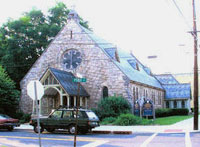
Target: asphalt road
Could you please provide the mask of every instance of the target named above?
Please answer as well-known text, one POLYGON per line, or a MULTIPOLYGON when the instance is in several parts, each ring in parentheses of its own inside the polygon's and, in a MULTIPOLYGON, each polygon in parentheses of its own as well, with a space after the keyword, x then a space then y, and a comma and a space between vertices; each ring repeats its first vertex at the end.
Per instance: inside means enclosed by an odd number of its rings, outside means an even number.
MULTIPOLYGON (((105 147, 147 147, 145 146, 152 147, 200 147, 200 132, 192 133, 186 132, 188 133, 135 133, 128 135, 106 134, 97 134, 77 135, 77 147, 105 147)), ((9 133, 7 130, 0 130, 0 147, 38 147, 39 145, 38 134, 36 134, 31 130, 17 130, 17 129, 9 133)), ((52 133, 44 132, 41 136, 41 141, 42 147, 73 147, 74 143, 74 136, 69 134, 65 131, 59 131, 52 133)))

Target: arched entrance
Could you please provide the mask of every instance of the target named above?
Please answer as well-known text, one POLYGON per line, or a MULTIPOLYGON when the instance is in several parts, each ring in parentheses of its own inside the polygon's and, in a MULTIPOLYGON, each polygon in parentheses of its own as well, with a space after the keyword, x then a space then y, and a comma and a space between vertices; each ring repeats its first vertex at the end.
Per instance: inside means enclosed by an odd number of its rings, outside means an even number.
POLYGON ((52 109, 55 109, 59 107, 60 105, 60 97, 61 97, 59 89, 58 89, 54 87, 50 87, 46 89, 45 90, 44 95, 41 100, 40 102, 41 114, 44 115, 49 115, 47 114, 51 113, 52 109))

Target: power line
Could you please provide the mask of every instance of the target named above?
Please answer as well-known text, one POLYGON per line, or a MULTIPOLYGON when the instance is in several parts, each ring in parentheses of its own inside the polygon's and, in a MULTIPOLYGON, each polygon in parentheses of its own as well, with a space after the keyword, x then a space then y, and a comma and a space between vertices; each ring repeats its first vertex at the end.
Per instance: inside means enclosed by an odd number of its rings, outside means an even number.
POLYGON ((191 32, 193 29, 190 25, 190 24, 187 20, 183 13, 182 12, 180 8, 176 2, 175 0, 172 0, 173 3, 182 17, 184 20, 187 26, 190 30, 191 32))

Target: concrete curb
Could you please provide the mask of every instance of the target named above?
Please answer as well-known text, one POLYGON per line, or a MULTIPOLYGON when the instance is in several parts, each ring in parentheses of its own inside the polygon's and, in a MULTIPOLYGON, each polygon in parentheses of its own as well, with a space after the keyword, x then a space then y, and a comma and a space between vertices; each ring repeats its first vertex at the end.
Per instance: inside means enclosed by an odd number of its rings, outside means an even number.
POLYGON ((132 134, 134 132, 130 131, 114 131, 111 133, 116 134, 123 134, 127 135, 128 134, 132 134))
POLYGON ((93 134, 111 134, 113 132, 111 131, 92 131, 93 134))
POLYGON ((123 134, 127 135, 128 134, 132 134, 132 131, 104 131, 100 130, 98 131, 97 129, 96 131, 92 131, 93 134, 123 134))

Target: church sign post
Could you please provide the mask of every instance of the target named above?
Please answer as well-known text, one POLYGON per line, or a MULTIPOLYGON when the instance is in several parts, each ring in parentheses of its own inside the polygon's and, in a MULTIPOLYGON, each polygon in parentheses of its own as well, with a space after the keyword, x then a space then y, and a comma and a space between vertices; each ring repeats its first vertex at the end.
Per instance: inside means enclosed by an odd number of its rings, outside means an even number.
POLYGON ((32 98, 34 102, 35 100, 36 105, 37 121, 37 125, 39 140, 39 146, 41 147, 41 143, 40 132, 40 128, 39 115, 38 100, 40 100, 44 94, 44 89, 43 85, 38 81, 36 80, 34 81, 30 81, 27 86, 27 93, 30 97, 31 98, 32 98))

